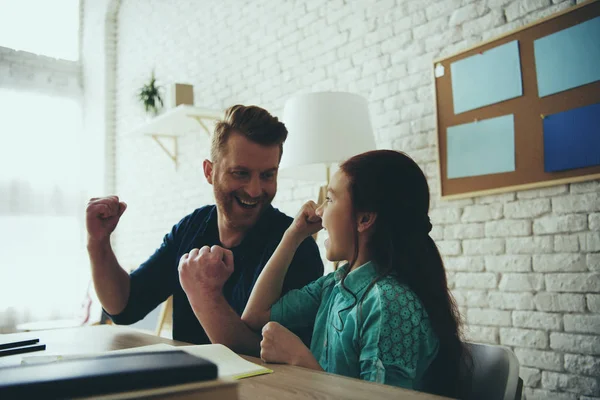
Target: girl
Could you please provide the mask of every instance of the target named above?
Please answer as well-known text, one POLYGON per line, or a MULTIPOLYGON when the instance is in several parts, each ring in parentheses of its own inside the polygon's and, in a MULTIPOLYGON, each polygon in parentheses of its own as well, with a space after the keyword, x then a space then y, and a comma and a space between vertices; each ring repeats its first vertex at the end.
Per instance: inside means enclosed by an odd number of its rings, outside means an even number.
POLYGON ((362 379, 450 396, 460 396, 459 373, 465 354, 460 338, 461 328, 459 313, 447 286, 446 276, 440 255, 429 233, 432 227, 428 217, 429 191, 425 176, 415 162, 403 153, 389 150, 379 150, 360 154, 344 162, 332 178, 325 203, 319 206, 312 202, 306 203, 284 235, 277 249, 257 280, 242 317, 247 325, 258 332, 262 327, 261 358, 266 361, 292 364, 362 379), (304 239, 323 228, 329 232, 329 238, 325 243, 327 259, 331 261, 350 260, 347 264, 301 289, 292 291, 279 299, 287 269, 298 246, 304 239), (310 350, 289 329, 314 326, 310 350))

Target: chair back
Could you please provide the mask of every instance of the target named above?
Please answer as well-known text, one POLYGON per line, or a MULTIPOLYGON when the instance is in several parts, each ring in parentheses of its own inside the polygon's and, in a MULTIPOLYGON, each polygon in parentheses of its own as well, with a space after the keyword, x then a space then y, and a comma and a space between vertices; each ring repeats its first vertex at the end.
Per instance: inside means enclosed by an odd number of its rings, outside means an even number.
POLYGON ((513 352, 508 348, 503 346, 471 343, 466 343, 473 360, 473 367, 471 399, 502 400, 520 400, 522 392, 522 381, 519 377, 519 362, 513 352))

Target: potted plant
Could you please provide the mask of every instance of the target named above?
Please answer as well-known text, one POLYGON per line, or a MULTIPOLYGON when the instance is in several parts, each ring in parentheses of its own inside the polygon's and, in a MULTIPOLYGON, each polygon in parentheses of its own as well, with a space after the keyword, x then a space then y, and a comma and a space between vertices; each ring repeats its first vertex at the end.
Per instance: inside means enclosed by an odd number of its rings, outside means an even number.
POLYGON ((158 115, 159 111, 164 105, 160 92, 161 87, 156 84, 156 80, 155 76, 154 71, 152 71, 151 78, 149 82, 142 87, 139 91, 138 96, 140 100, 144 106, 146 112, 152 116, 158 115))

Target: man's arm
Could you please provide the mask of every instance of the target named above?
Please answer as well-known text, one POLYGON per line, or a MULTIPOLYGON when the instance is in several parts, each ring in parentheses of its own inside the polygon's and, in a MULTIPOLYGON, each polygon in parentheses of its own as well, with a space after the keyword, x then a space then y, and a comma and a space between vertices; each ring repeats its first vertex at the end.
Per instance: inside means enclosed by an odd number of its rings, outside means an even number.
POLYGON ((92 269, 92 276, 96 292, 103 307, 109 314, 115 315, 121 313, 125 308, 128 301, 130 290, 130 281, 129 274, 120 266, 112 249, 109 240, 101 242, 88 241, 87 247, 92 269))
POLYGON ((124 202, 120 202, 117 195, 103 198, 94 198, 89 201, 86 210, 86 226, 88 234, 88 242, 87 247, 92 269, 92 275, 96 292, 105 310, 111 314, 118 314, 126 307, 130 290, 130 283, 129 276, 119 264, 110 244, 110 237, 127 207, 124 202))
POLYGON ((203 327, 211 342, 225 345, 237 353, 258 357, 260 353, 260 347, 261 335, 254 332, 241 320, 239 315, 233 310, 226 300, 221 292, 217 293, 206 293, 202 296, 198 296, 198 301, 191 304, 194 313, 203 327))
POLYGON ((133 272, 129 274, 121 267, 110 245, 110 235, 116 227, 120 217, 126 209, 125 203, 120 202, 116 196, 90 200, 86 212, 86 222, 88 234, 88 242, 87 246, 92 268, 92 275, 96 291, 103 307, 113 321, 118 324, 131 324, 137 322, 172 294, 177 281, 172 269, 173 262, 177 262, 173 245, 178 229, 187 223, 189 215, 183 219, 165 236, 161 245, 149 259, 133 272))
POLYGON ((215 245, 211 248, 205 246, 200 249, 194 249, 182 256, 179 263, 179 277, 181 285, 196 316, 212 343, 220 343, 239 353, 257 356, 259 353, 261 336, 248 328, 224 298, 222 290, 225 283, 233 271, 233 254, 228 250, 215 245))
POLYGON ((223 344, 238 352, 253 355, 258 355, 261 336, 251 330, 259 330, 270 320, 270 307, 280 297, 285 275, 296 250, 304 238, 321 229, 320 218, 315 215, 316 204, 309 202, 304 207, 295 221, 295 225, 284 234, 284 238, 263 270, 253 289, 242 320, 229 305, 222 294, 223 286, 233 271, 234 260, 232 252, 217 246, 205 246, 200 250, 194 249, 181 257, 179 265, 179 276, 181 285, 197 318, 212 342, 223 344), (247 312, 249 306, 251 311, 247 312))
MULTIPOLYGON (((221 290, 210 292, 209 288, 199 291, 195 304, 191 304, 194 312, 212 343, 219 343, 225 345, 237 352, 254 356, 259 356, 262 335, 252 330, 248 326, 232 308, 224 297, 221 290)), ((289 270, 285 280, 291 287, 292 280, 295 287, 302 287, 323 275, 323 267, 316 244, 304 241, 294 258, 292 264, 300 262, 295 267, 296 271, 289 270)), ((299 335, 309 344, 312 331, 312 326, 304 330, 299 331, 299 335)), ((306 240, 312 241, 312 237, 306 240)))

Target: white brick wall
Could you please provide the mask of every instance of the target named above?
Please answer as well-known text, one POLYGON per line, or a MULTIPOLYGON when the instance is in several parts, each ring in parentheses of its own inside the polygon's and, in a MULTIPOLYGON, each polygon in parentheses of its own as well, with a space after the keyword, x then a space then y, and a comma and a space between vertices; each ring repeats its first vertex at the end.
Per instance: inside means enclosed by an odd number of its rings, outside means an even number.
POLYGON ((522 366, 535 367, 543 370, 560 371, 563 369, 563 356, 557 352, 536 350, 517 347, 515 349, 515 353, 519 360, 522 366))
POLYGON ((536 387, 541 380, 541 373, 539 369, 532 368, 526 367, 520 367, 520 376, 523 380, 525 387, 536 387))
POLYGON ((114 34, 116 11, 118 4, 118 0, 106 0, 96 1, 86 0, 81 3, 80 15, 81 19, 80 45, 81 51, 81 75, 83 90, 83 123, 85 135, 85 158, 88 162, 84 166, 87 178, 85 182, 88 197, 95 197, 115 193, 114 182, 115 171, 114 166, 114 110, 112 104, 114 96, 114 56, 116 45, 116 39, 114 34))
POLYGON ((0 47, 0 87, 19 90, 29 90, 49 94, 80 98, 81 94, 80 73, 80 66, 78 62, 59 59, 3 47, 0 47))
POLYGON ((487 271, 500 272, 527 272, 531 271, 532 260, 531 256, 525 255, 500 255, 498 256, 489 256, 485 257, 485 267, 487 271))
MULTIPOLYGON (((192 209, 212 201, 212 190, 201 175, 201 162, 207 154, 207 143, 202 133, 185 135, 180 141, 180 167, 176 171, 172 163, 149 138, 130 136, 129 131, 145 120, 134 94, 154 68, 161 83, 184 82, 194 84, 196 104, 221 110, 235 103, 258 104, 280 116, 284 101, 295 93, 322 90, 353 91, 368 99, 378 147, 404 150, 419 162, 431 182, 433 236, 446 260, 449 281, 468 323, 468 337, 475 341, 504 344, 514 349, 520 361, 528 399, 581 399, 600 396, 598 378, 600 295, 600 181, 595 181, 454 201, 440 201, 436 160, 434 102, 432 96, 431 60, 448 55, 573 5, 576 1, 552 0, 408 0, 300 2, 265 0, 152 1, 122 0, 118 12, 116 38, 104 27, 105 43, 116 41, 116 65, 106 61, 112 50, 103 47, 104 81, 94 86, 94 56, 84 63, 84 81, 97 88, 108 119, 102 129, 115 137, 115 149, 107 142, 109 177, 108 190, 114 189, 130 206, 116 234, 116 248, 122 264, 132 267, 146 259, 170 227, 192 209)), ((275 205, 292 215, 307 197, 316 197, 317 187, 293 182, 281 182, 275 205)))
POLYGON ((548 336, 545 331, 539 330, 508 328, 500 328, 500 343, 507 346, 513 346, 531 348, 539 348, 543 349, 548 347, 548 336))
POLYGON ((551 203, 549 199, 534 199, 532 200, 523 200, 507 203, 504 204, 504 213, 507 218, 535 218, 550 213, 551 209, 551 203))
POLYGON ((579 394, 596 395, 600 390, 599 384, 597 378, 568 374, 543 371, 542 374, 542 387, 552 390, 562 390, 579 394))
POLYGON ((587 308, 585 307, 586 303, 584 295, 578 294, 561 294, 544 292, 540 292, 535 295, 534 300, 537 309, 542 311, 557 312, 582 312, 587 308))

